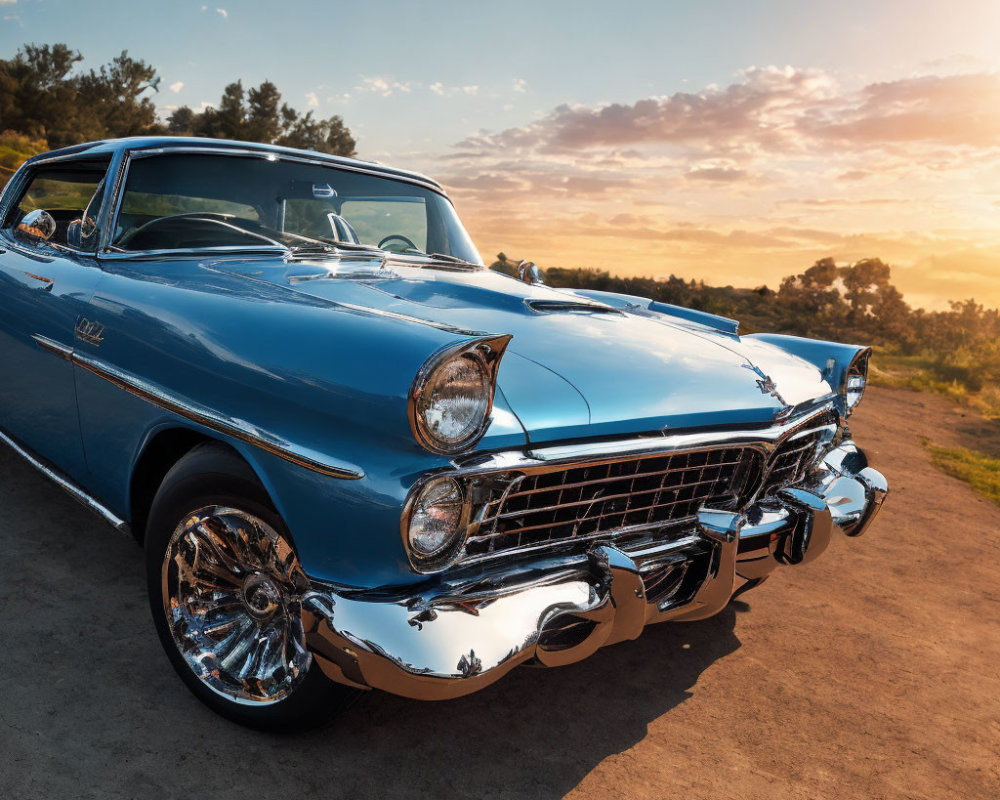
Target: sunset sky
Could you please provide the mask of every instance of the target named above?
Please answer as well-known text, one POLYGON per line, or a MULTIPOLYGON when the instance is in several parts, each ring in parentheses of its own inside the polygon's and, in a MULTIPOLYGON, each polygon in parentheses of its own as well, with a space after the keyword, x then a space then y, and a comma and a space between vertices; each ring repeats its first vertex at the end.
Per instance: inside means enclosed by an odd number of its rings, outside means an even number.
POLYGON ((1000 4, 999 0, 788 2, 521 2, 316 2, 252 3, 232 0, 112 3, 99 0, 0 0, 0 56, 9 57, 23 42, 65 42, 85 54, 84 67, 103 63, 124 48, 153 64, 163 80, 155 100, 165 116, 173 106, 216 104, 225 84, 240 77, 247 86, 270 78, 294 107, 343 116, 359 140, 359 156, 426 172, 444 182, 488 262, 499 250, 549 266, 596 266, 624 275, 677 275, 740 286, 776 285, 782 276, 829 255, 842 262, 875 255, 893 264, 895 279, 911 303, 933 308, 967 296, 1000 307, 1000 4))

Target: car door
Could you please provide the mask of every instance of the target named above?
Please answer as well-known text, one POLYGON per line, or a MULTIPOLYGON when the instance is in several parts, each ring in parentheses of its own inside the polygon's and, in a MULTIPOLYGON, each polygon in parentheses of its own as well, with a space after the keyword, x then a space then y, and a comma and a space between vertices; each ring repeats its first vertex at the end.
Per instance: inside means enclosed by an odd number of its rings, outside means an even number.
POLYGON ((101 273, 93 254, 98 237, 93 228, 104 193, 103 179, 110 160, 89 158, 43 162, 18 175, 4 196, 3 217, 0 227, 0 426, 7 434, 75 480, 83 480, 86 470, 77 409, 73 366, 68 357, 76 337, 86 337, 89 342, 99 344, 102 335, 98 324, 89 319, 89 304, 101 273))

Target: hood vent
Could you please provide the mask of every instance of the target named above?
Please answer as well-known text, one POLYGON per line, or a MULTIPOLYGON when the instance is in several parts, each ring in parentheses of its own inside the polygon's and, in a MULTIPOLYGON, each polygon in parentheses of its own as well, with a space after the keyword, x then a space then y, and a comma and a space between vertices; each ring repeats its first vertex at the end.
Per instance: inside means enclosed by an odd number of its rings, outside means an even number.
POLYGON ((541 313, 578 312, 609 313, 621 314, 623 311, 607 305, 591 302, 575 300, 527 299, 525 303, 531 310, 541 313))

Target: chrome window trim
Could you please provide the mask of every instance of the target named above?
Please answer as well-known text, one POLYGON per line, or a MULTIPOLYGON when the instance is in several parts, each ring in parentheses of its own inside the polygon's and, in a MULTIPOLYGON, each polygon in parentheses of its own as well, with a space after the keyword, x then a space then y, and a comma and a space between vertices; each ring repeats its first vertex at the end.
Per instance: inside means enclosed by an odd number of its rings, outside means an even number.
POLYGON ((136 376, 46 337, 36 334, 31 336, 40 347, 116 386, 154 405, 219 433, 239 440, 264 450, 289 462, 329 477, 348 480, 357 480, 366 476, 359 467, 342 462, 335 463, 328 459, 322 461, 298 446, 242 420, 222 415, 186 400, 146 382, 136 376))
POLYGON ((229 147, 213 145, 194 145, 181 143, 181 144, 152 147, 126 149, 127 156, 136 159, 180 152, 196 154, 247 156, 272 161, 293 161, 327 167, 331 167, 393 180, 398 180, 428 188, 447 198, 446 194, 441 186, 432 179, 413 173, 364 166, 363 162, 342 161, 333 156, 327 158, 245 147, 229 147))
MULTIPOLYGON (((86 251, 78 249, 60 243, 46 242, 44 248, 31 248, 13 239, 8 235, 6 230, 0 230, 0 238, 5 248, 23 255, 48 262, 53 261, 56 256, 71 257, 78 259, 88 259, 92 262, 96 260, 97 253, 93 251, 86 251)), ((85 266, 97 267, 93 263, 85 266)))
MULTIPOLYGON (((23 163, 11 177, 0 196, 0 225, 5 221, 16 197, 20 196, 35 168, 61 162, 95 160, 107 155, 108 161, 103 181, 107 181, 114 171, 117 177, 120 173, 120 166, 117 162, 118 155, 113 152, 92 153, 88 159, 87 150, 58 156, 39 156, 23 163)), ((49 247, 55 249, 59 254, 95 260, 103 248, 106 234, 105 226, 100 225, 106 211, 114 202, 114 191, 118 187, 117 179, 110 192, 105 192, 96 217, 99 228, 99 236, 94 250, 84 250, 57 243, 49 243, 49 247)), ((6 229, 0 228, 0 238, 12 249, 24 255, 37 256, 42 251, 35 251, 14 240, 6 234, 6 229)), ((41 253, 43 258, 51 257, 41 253)))

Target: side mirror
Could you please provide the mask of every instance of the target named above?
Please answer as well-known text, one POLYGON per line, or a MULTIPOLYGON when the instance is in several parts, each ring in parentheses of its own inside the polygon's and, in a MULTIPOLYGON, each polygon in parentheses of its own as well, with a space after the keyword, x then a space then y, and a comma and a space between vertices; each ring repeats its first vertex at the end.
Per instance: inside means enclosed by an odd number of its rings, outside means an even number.
POLYGON ((544 285, 544 275, 541 269, 535 263, 522 260, 518 265, 518 278, 524 282, 534 285, 544 285))
POLYGON ((17 239, 25 244, 38 245, 48 242, 56 232, 56 222, 50 213, 40 208, 27 213, 19 222, 14 232, 17 239))
POLYGON ((78 250, 82 248, 82 220, 75 220, 69 223, 66 233, 66 241, 67 245, 78 250))

